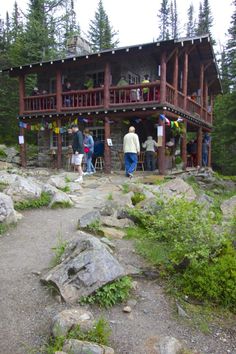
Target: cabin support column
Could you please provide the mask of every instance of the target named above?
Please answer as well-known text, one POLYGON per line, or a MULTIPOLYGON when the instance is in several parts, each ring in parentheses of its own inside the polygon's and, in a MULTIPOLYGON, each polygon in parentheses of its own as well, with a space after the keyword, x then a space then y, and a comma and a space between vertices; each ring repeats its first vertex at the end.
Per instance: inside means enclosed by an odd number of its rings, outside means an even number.
MULTIPOLYGON (((163 134, 161 138, 162 142, 162 144, 158 149, 158 166, 160 176, 165 174, 165 121, 163 121, 160 117, 159 119, 159 126, 162 126, 163 134)), ((161 59, 161 68, 160 89, 160 100, 163 105, 166 101, 166 79, 167 63, 166 52, 162 52, 161 59)), ((165 112, 162 113, 165 114, 165 112)))
POLYGON ((61 112, 62 104, 62 79, 61 72, 62 71, 58 70, 56 72, 56 106, 57 112, 61 112))
MULTIPOLYGON (((184 109, 186 112, 187 108, 187 102, 188 82, 188 66, 189 56, 187 51, 185 51, 184 54, 184 60, 183 79, 183 84, 184 104, 184 109)), ((183 168, 185 171, 187 164, 187 123, 185 119, 184 124, 185 130, 182 136, 182 141, 181 139, 182 144, 181 149, 181 156, 183 163, 183 168)))
POLYGON ((200 69, 200 86, 199 84, 200 88, 200 100, 201 104, 200 117, 203 118, 203 113, 204 97, 204 66, 205 65, 201 64, 200 69))
POLYGON ((208 167, 211 167, 211 159, 212 151, 211 140, 209 141, 208 152, 208 167))
MULTIPOLYGON (((24 106, 25 88, 25 77, 24 75, 20 75, 19 78, 19 114, 22 115, 23 115, 24 111, 24 106)), ((24 140, 24 144, 20 144, 20 160, 21 166, 25 168, 27 164, 26 155, 26 150, 25 133, 25 129, 22 127, 20 127, 20 133, 19 131, 20 136, 22 136, 24 140)))
POLYGON ((59 129, 59 133, 57 135, 57 167, 59 170, 62 166, 62 136, 60 132, 61 124, 61 119, 57 119, 57 126, 59 129))
POLYGON ((177 49, 174 56, 174 64, 173 81, 173 86, 175 90, 174 95, 174 105, 177 106, 178 106, 178 78, 179 64, 178 49, 177 49))
POLYGON ((204 107, 205 105, 205 118, 204 116, 205 121, 207 121, 208 115, 208 102, 209 104, 208 99, 208 83, 209 82, 205 81, 205 85, 203 86, 205 86, 204 90, 205 94, 204 107))
POLYGON ((109 107, 110 101, 110 84, 111 72, 110 65, 108 62, 105 64, 104 81, 104 107, 106 111, 109 107))
POLYGON ((203 136, 202 131, 202 127, 199 127, 197 133, 197 164, 200 168, 202 165, 202 140, 203 136))
POLYGON ((108 140, 106 140, 111 138, 110 126, 109 119, 108 117, 105 117, 104 126, 104 133, 105 137, 104 146, 104 170, 107 174, 111 173, 111 149, 109 145, 108 144, 108 140))

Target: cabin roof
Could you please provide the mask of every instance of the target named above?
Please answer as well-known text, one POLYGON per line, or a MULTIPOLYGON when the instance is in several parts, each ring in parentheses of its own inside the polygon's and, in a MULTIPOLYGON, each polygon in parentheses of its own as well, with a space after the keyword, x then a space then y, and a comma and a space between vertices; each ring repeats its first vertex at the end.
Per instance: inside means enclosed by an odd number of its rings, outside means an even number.
POLYGON ((199 65, 199 60, 204 63, 208 63, 208 76, 212 82, 212 90, 216 95, 222 91, 219 72, 215 57, 214 51, 208 34, 194 37, 174 39, 162 41, 155 41, 155 42, 139 44, 100 51, 88 54, 71 56, 63 58, 26 64, 1 70, 0 72, 8 72, 10 76, 14 77, 19 76, 22 72, 29 73, 33 70, 37 70, 37 69, 50 67, 51 65, 68 64, 78 61, 83 61, 90 58, 101 58, 103 57, 107 59, 118 54, 132 53, 134 54, 140 51, 144 52, 147 51, 160 52, 165 48, 170 53, 175 48, 183 48, 187 46, 191 46, 197 49, 191 51, 192 60, 191 64, 193 67, 199 65))

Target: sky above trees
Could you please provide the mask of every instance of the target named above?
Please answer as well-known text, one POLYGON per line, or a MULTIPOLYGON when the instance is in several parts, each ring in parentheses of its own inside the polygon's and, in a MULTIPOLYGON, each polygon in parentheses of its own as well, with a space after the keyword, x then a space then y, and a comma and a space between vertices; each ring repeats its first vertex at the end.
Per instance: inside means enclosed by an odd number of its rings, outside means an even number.
MULTIPOLYGON (((157 16, 160 6, 161 1, 152 0, 148 0, 145 2, 134 0, 103 0, 104 7, 115 30, 119 30, 119 38, 121 46, 152 41, 158 37, 158 21, 157 16)), ((220 41, 223 45, 226 40, 225 34, 229 26, 230 19, 232 14, 232 0, 224 0, 223 2, 218 0, 210 0, 211 11, 214 18, 213 29, 213 35, 218 46, 220 41)), ((81 31, 87 33, 90 20, 94 17, 94 13, 97 7, 98 0, 88 0, 85 2, 82 0, 78 0, 74 2, 81 31)), ((199 7, 199 1, 183 0, 177 0, 177 7, 179 15, 180 29, 183 29, 183 36, 186 32, 184 25, 187 19, 187 10, 192 1, 195 11, 195 15, 197 18, 199 7)), ((12 11, 14 0, 8 0, 0 3, 0 16, 4 18, 6 10, 12 11)), ((19 0, 18 3, 19 7, 24 11, 28 2, 27 0, 19 0)))

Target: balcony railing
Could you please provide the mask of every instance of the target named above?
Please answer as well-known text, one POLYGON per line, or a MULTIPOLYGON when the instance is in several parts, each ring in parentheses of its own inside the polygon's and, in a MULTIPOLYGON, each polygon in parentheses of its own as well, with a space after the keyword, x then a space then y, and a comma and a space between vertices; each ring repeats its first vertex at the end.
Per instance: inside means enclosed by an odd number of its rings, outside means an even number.
MULTIPOLYGON (((61 107, 57 107, 57 94, 49 94, 24 97, 24 113, 43 112, 49 112, 66 111, 84 109, 96 109, 105 107, 104 96, 105 88, 94 88, 96 89, 82 90, 76 90, 61 93, 61 107)), ((149 104, 156 104, 160 103, 160 80, 152 83, 139 84, 123 86, 110 86, 108 99, 106 103, 106 107, 139 106, 143 106, 149 104)), ((198 118, 203 118, 207 123, 212 123, 212 114, 209 110, 204 108, 196 101, 187 96, 186 101, 186 111, 198 118)), ((174 106, 177 98, 177 107, 184 110, 185 96, 182 92, 177 91, 177 96, 175 96, 175 90, 173 86, 167 83, 166 86, 166 102, 174 106)))

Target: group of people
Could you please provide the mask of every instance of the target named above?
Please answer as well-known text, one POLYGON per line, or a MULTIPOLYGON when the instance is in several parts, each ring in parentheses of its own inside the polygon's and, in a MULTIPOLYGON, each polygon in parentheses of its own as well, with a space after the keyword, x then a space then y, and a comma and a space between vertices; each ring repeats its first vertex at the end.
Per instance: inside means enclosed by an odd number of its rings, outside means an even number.
MULTIPOLYGON (((207 133, 205 133, 202 142, 202 166, 204 167, 208 167, 209 147, 211 139, 209 134, 207 133)), ((195 168, 196 167, 198 163, 197 158, 197 141, 196 139, 194 140, 190 140, 187 144, 187 152, 190 157, 191 157, 192 164, 195 168)))
POLYGON ((72 127, 73 139, 72 143, 72 147, 73 155, 72 153, 71 163, 74 167, 76 172, 77 170, 79 174, 79 176, 77 180, 76 178, 76 182, 83 182, 83 175, 90 175, 96 172, 93 164, 92 159, 94 152, 94 140, 91 134, 90 133, 89 129, 86 128, 83 133, 80 131, 78 125, 73 125, 72 127), (82 167, 83 160, 85 160, 86 164, 86 170, 84 173, 82 167))
MULTIPOLYGON (((123 143, 124 160, 125 164, 125 170, 126 176, 132 178, 133 174, 137 167, 138 160, 138 156, 140 153, 140 144, 138 135, 135 132, 135 127, 131 126, 128 133, 124 136, 123 143)), ((156 156, 157 142, 151 137, 153 136, 148 136, 147 140, 141 146, 145 149, 145 157, 147 170, 154 171, 156 167, 156 156)))

